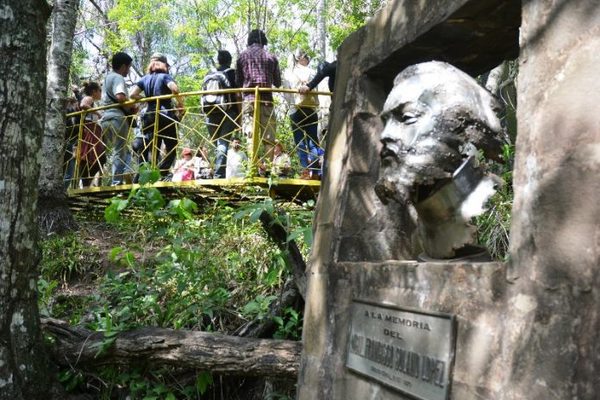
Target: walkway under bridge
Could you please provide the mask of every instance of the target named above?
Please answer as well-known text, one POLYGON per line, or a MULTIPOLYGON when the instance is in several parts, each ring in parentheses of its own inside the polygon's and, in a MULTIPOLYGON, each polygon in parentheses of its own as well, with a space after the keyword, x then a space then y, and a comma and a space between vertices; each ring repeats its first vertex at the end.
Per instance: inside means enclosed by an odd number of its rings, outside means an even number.
POLYGON ((212 92, 201 91, 182 93, 179 100, 172 95, 147 98, 116 105, 95 108, 67 114, 67 147, 64 160, 65 183, 71 204, 76 207, 106 205, 111 197, 127 192, 136 187, 140 170, 155 170, 160 172, 160 180, 151 184, 167 196, 186 196, 198 201, 222 201, 232 204, 259 201, 268 197, 299 204, 316 199, 319 190, 329 109, 330 92, 312 92, 301 108, 295 106, 300 98, 296 90, 256 88, 252 89, 231 89, 212 92), (240 141, 239 151, 245 154, 235 177, 225 177, 224 153, 233 147, 233 140, 240 141), (120 106, 134 106, 137 111, 126 117, 115 118, 109 127, 106 123, 109 110, 120 106), (223 96, 226 100, 221 107, 202 106, 207 95, 223 96), (285 156, 272 157, 275 144, 289 156, 289 162, 285 156), (243 92, 254 94, 254 101, 243 104, 241 99, 243 92), (271 107, 260 100, 270 91, 274 99, 271 107), (241 113, 243 107, 251 107, 252 113, 241 113), (290 114, 294 114, 295 125, 291 123, 290 114), (175 106, 183 101, 183 109, 175 106))

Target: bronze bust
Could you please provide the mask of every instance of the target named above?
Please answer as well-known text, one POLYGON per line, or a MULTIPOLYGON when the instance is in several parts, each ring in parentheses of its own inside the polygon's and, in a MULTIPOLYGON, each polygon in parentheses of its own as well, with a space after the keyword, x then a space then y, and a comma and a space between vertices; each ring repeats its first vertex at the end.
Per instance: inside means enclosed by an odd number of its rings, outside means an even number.
POLYGON ((448 259, 467 255, 477 250, 474 236, 475 228, 469 224, 470 219, 484 211, 483 206, 501 182, 499 178, 485 173, 477 161, 479 152, 487 159, 499 160, 505 140, 505 134, 497 114, 501 106, 493 95, 483 88, 469 75, 446 63, 433 61, 410 66, 396 76, 393 88, 387 98, 381 115, 385 126, 381 134, 382 143, 380 176, 375 188, 378 196, 385 203, 392 201, 405 206, 410 204, 415 207, 418 215, 418 231, 426 256, 437 259, 448 259))

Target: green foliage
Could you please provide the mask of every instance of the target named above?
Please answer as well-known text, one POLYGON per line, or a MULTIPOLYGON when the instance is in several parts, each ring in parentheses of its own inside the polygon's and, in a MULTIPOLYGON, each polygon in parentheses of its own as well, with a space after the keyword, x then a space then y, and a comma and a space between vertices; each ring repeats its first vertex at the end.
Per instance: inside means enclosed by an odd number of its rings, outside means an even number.
POLYGON ((315 204, 314 200, 309 200, 303 204, 303 209, 299 210, 297 209, 292 212, 288 212, 282 208, 278 208, 272 199, 266 199, 262 202, 248 204, 240 208, 234 217, 237 219, 242 219, 248 217, 251 222, 255 222, 259 220, 261 214, 264 212, 268 214, 272 217, 274 223, 279 224, 285 228, 287 232, 287 241, 296 241, 304 251, 304 255, 307 256, 312 244, 312 214, 315 204))
POLYGON ((504 164, 492 164, 491 171, 502 178, 504 184, 490 200, 488 206, 488 211, 475 219, 478 232, 479 243, 488 249, 493 259, 504 260, 508 257, 509 243, 509 237, 511 218, 511 213, 514 196, 512 184, 512 168, 514 157, 514 146, 507 145, 504 147, 503 156, 504 164))
POLYGON ((65 369, 67 370, 60 371, 58 376, 59 380, 64 387, 67 391, 71 391, 84 383, 85 379, 83 373, 79 371, 72 369, 65 369))
POLYGON ((108 30, 107 43, 112 53, 137 45, 140 52, 137 56, 141 69, 144 69, 150 58, 151 53, 167 49, 169 33, 169 22, 171 11, 172 1, 168 0, 118 0, 108 14, 108 18, 116 23, 117 29, 116 34, 108 30))
POLYGON ((277 297, 273 295, 268 296, 258 295, 256 298, 248 303, 243 307, 242 312, 245 316, 251 319, 263 319, 267 316, 269 311, 269 307, 272 301, 276 299, 277 297))
POLYGON ((80 237, 73 233, 62 236, 53 236, 41 243, 42 255, 42 261, 40 264, 40 270, 43 279, 48 282, 55 280, 65 283, 75 277, 81 277, 87 272, 99 269, 100 263, 97 253, 97 249, 83 242, 80 237))
POLYGON ((204 394, 207 390, 209 386, 213 384, 213 379, 212 375, 208 372, 200 372, 196 378, 196 382, 195 386, 197 390, 200 394, 204 394))
POLYGON ((52 280, 48 281, 44 278, 40 278, 37 284, 39 300, 39 304, 40 314, 43 316, 47 316, 51 315, 52 310, 51 306, 52 302, 52 298, 54 291, 58 285, 58 280, 52 280))
POLYGON ((328 30, 330 35, 331 47, 335 49, 340 46, 344 39, 353 32, 361 28, 374 13, 381 8, 384 3, 384 0, 378 0, 366 2, 361 0, 356 0, 342 1, 332 1, 329 7, 328 30))
POLYGON ((281 339, 285 339, 300 340, 302 332, 302 320, 301 316, 297 311, 292 308, 286 308, 283 317, 275 316, 274 320, 278 327, 276 333, 274 334, 274 338, 281 339))
MULTIPOLYGON (((137 193, 147 187, 133 189, 128 199, 114 199, 110 204, 124 204, 110 223, 114 230, 130 236, 106 253, 111 266, 105 275, 97 279, 97 295, 64 300, 59 310, 56 305, 48 311, 54 316, 67 316, 72 324, 84 324, 87 328, 104 333, 104 340, 96 350, 99 355, 111 347, 119 332, 142 326, 153 326, 227 332, 231 332, 250 319, 269 319, 269 306, 275 300, 290 272, 283 253, 268 240, 259 221, 259 212, 268 211, 286 223, 290 232, 295 232, 294 223, 310 221, 310 210, 302 211, 298 217, 284 211, 271 201, 237 210, 222 204, 204 210, 200 216, 196 204, 187 198, 173 200, 157 211, 154 201, 147 201, 148 196, 137 197, 137 193), (133 218, 122 212, 131 211, 133 218)), ((171 370, 146 371, 107 367, 90 375, 75 369, 62 371, 61 380, 69 390, 77 390, 99 378, 102 383, 99 398, 110 398, 125 393, 133 398, 157 398, 198 399, 213 383, 209 372, 198 374, 194 380, 183 383, 170 380, 171 370)), ((277 337, 295 339, 300 338, 301 318, 295 310, 287 309, 281 319, 274 319, 278 325, 277 337)), ((57 282, 40 281, 39 286, 46 303, 57 282)), ((302 242, 303 234, 297 237, 302 242)))

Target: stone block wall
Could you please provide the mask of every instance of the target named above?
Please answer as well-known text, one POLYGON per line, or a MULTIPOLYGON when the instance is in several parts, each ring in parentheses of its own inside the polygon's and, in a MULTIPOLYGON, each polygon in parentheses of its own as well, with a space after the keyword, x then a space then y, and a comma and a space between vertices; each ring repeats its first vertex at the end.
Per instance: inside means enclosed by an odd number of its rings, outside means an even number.
MULTIPOLYGON (((362 29, 349 37, 338 51, 338 67, 326 154, 326 172, 322 185, 314 221, 315 231, 309 270, 304 325, 304 348, 299 379, 299 399, 341 399, 394 398, 391 392, 383 397, 364 394, 373 389, 361 379, 349 381, 356 374, 349 374, 343 366, 348 309, 352 297, 365 295, 375 301, 386 301, 390 304, 417 304, 418 291, 394 287, 399 276, 414 270, 445 274, 446 268, 416 267, 414 263, 396 264, 392 260, 412 260, 420 250, 414 239, 414 222, 409 210, 382 205, 372 189, 379 172, 379 133, 382 127, 379 115, 394 77, 403 68, 414 63, 436 59, 450 62, 472 73, 480 73, 492 68, 505 59, 515 58, 518 52, 517 37, 520 9, 517 3, 493 0, 432 0, 426 1, 396 0, 391 2, 362 29), (379 281, 382 286, 369 295, 369 282, 379 281)), ((496 279, 503 267, 493 263, 488 266, 472 267, 476 270, 496 271, 476 284, 486 286, 496 279)), ((430 288, 437 295, 454 285, 437 276, 437 283, 430 288)), ((442 311, 441 297, 432 296, 424 305, 432 311, 442 311)), ((467 333, 477 329, 475 325, 462 324, 467 333)), ((456 384, 457 389, 468 372, 461 372, 456 384)), ((488 304, 489 299, 473 299, 473 304, 488 304)), ((492 390, 482 382, 482 393, 492 390)), ((451 310, 457 302, 449 302, 447 310, 451 310)), ((467 282, 456 281, 456 289, 467 282)), ((470 365, 456 371, 470 371, 470 365)), ((426 273, 421 284, 426 285, 426 273)), ((383 394, 388 389, 376 389, 383 394)))

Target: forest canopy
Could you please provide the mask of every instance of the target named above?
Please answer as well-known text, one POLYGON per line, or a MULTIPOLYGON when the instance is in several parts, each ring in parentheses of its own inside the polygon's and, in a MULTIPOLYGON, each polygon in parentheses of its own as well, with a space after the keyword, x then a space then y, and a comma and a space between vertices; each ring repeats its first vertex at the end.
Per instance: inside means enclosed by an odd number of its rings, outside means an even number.
POLYGON ((71 79, 76 84, 83 80, 99 80, 108 70, 110 55, 118 51, 125 51, 133 55, 135 72, 140 76, 152 53, 159 52, 167 54, 172 62, 171 72, 182 85, 184 90, 197 89, 201 79, 209 69, 215 67, 215 56, 218 49, 228 50, 236 57, 246 46, 247 34, 251 29, 258 28, 265 31, 269 40, 269 50, 277 55, 284 67, 288 55, 298 48, 306 49, 313 58, 329 61, 334 58, 336 49, 347 36, 361 26, 384 5, 385 1, 333 0, 248 0, 91 0, 81 2, 75 35, 71 79))

